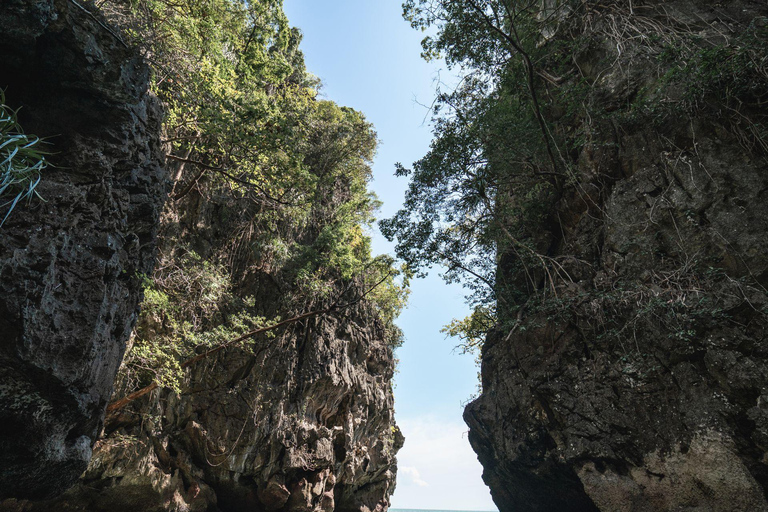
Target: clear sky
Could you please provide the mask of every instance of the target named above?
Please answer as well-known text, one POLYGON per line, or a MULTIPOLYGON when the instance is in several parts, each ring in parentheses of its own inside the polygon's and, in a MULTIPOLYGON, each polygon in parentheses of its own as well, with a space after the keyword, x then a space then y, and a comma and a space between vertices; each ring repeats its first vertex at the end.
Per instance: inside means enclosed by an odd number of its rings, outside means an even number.
MULTIPOLYGON (((323 81, 322 95, 338 103, 361 111, 376 127, 381 143, 374 165, 373 189, 384 202, 380 217, 392 216, 402 202, 407 180, 393 177, 395 162, 409 165, 427 152, 431 138, 427 108, 421 105, 432 103, 436 81, 450 75, 441 63, 426 63, 420 57, 422 34, 412 29, 402 18, 401 0, 284 0, 289 21, 304 32, 303 48, 308 69, 323 81)), ((397 489, 392 499, 392 507, 455 510, 497 510, 481 477, 482 469, 466 438, 467 428, 461 418, 464 403, 477 391, 477 370, 472 356, 453 353, 454 340, 447 339, 438 331, 453 318, 464 317, 468 312, 463 300, 464 290, 459 286, 446 286, 434 271, 427 279, 413 281, 409 307, 397 322, 405 332, 406 342, 396 353, 399 360, 395 391, 396 417, 407 442, 398 455, 399 467, 397 489)), ((391 246, 377 233, 373 233, 376 253, 391 252, 391 246)))

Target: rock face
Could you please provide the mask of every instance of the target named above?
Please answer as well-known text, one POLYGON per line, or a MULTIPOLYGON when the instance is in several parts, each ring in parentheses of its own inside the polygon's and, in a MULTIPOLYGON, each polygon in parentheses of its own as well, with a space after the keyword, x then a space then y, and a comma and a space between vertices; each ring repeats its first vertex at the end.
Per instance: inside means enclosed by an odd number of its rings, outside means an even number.
POLYGON ((62 0, 4 0, 0 6, 0 87, 6 88, 6 102, 15 107, 23 107, 18 116, 26 132, 49 137, 52 167, 46 171, 37 189, 45 201, 17 207, 0 231, 0 498, 44 498, 58 494, 74 484, 89 462, 127 340, 135 321, 140 293, 140 274, 150 273, 153 267, 154 236, 165 195, 165 180, 160 143, 160 108, 147 91, 148 73, 138 57, 126 49, 107 26, 71 2, 62 0))
MULTIPOLYGON (((160 389, 107 417, 102 437, 94 447, 92 461, 76 486, 52 501, 8 500, 0 505, 0 511, 27 512, 108 510, 112 512, 264 511, 275 512, 385 512, 395 485, 397 451, 404 441, 394 422, 392 380, 394 369, 393 350, 373 305, 364 301, 330 314, 314 316, 243 346, 235 345, 197 363, 186 372, 178 392, 160 389)), ((238 204, 230 199, 212 200, 192 192, 180 203, 167 203, 158 238, 162 253, 181 240, 207 259, 231 234, 227 224, 219 221, 223 211, 237 210, 238 204)), ((252 297, 265 318, 287 317, 277 276, 257 270, 235 280, 233 294, 252 297)), ((135 372, 120 371, 114 399, 136 389, 135 372)), ((141 315, 137 329, 150 335, 164 327, 151 313, 141 315)))
MULTIPOLYGON (((212 266, 232 248, 233 219, 247 209, 213 186, 190 187, 160 214, 165 192, 158 104, 147 93, 148 71, 107 24, 73 0, 5 0, 0 8, 0 82, 11 105, 23 105, 21 123, 28 132, 52 137, 55 165, 37 189, 47 202, 15 211, 0 233, 0 508, 7 511, 298 511, 384 512, 395 483, 395 454, 404 441, 393 420, 393 350, 378 309, 363 296, 330 314, 311 317, 243 346, 233 346, 199 362, 184 373, 179 391, 157 390, 102 420, 129 334, 134 328, 142 278, 151 274, 156 237, 169 262, 180 245, 212 266)), ((250 259, 241 274, 226 282, 240 301, 251 299, 259 315, 272 319, 309 306, 284 299, 294 281, 250 259)), ((116 397, 136 389, 142 376, 134 369, 119 373, 116 397)), ((148 312, 139 321, 149 338, 167 328, 148 312)), ((235 315, 222 300, 208 328, 213 330, 235 315)), ((349 184, 333 184, 328 194, 346 198, 349 184)), ((317 237, 323 225, 299 230, 305 238, 317 237)), ((353 285, 346 282, 336 294, 349 293, 353 285)))
POLYGON ((137 404, 107 422, 112 432, 98 443, 91 463, 80 484, 57 501, 35 505, 6 503, 6 510, 121 511, 326 511, 354 512, 385 511, 394 486, 396 467, 395 453, 402 446, 402 436, 394 425, 391 380, 394 363, 391 349, 358 309, 342 316, 318 317, 277 338, 257 340, 252 351, 232 349, 194 369, 188 388, 180 396, 170 391, 156 393, 149 402, 137 404))
MULTIPOLYGON (((754 119, 765 120, 765 103, 741 98, 742 126, 723 101, 704 94, 695 109, 664 117, 662 124, 617 117, 607 120, 581 120, 594 137, 575 154, 576 181, 552 207, 547 243, 570 277, 557 284, 556 298, 543 299, 544 290, 523 305, 507 329, 490 333, 482 354, 483 394, 465 409, 471 443, 484 467, 484 478, 500 511, 768 511, 768 343, 766 339, 768 266, 768 177, 765 143, 749 134, 754 119)), ((609 34, 639 33, 651 41, 673 36, 681 27, 713 47, 753 30, 764 43, 768 9, 764 2, 636 2, 632 17, 612 1, 587 12, 594 45, 573 57, 592 88, 588 104, 617 112, 651 90, 651 99, 678 105, 687 92, 673 78, 660 85, 659 54, 626 39, 619 47, 609 34)), ((754 95, 768 92, 768 75, 755 79, 754 95)), ((499 272, 510 276, 503 257, 499 272)))

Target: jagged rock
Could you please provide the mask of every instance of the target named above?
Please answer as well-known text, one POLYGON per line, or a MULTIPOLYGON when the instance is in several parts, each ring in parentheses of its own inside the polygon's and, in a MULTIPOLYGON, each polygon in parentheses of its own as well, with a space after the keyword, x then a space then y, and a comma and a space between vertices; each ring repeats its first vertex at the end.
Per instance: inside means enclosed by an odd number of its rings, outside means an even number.
POLYGON ((285 506, 291 494, 283 482, 284 478, 281 478, 278 474, 267 482, 266 486, 258 491, 258 499, 268 511, 278 510, 285 506))
MULTIPOLYGON (((694 116, 670 116, 664 126, 625 122, 591 127, 603 138, 582 148, 576 158, 578 183, 553 207, 549 256, 560 260, 571 278, 556 290, 558 303, 548 306, 534 298, 506 330, 490 332, 482 353, 483 394, 465 409, 470 441, 484 467, 484 477, 501 512, 550 511, 768 511, 768 419, 765 400, 768 383, 767 298, 768 255, 768 178, 765 152, 746 143, 737 128, 702 105, 694 116)), ((574 57, 592 88, 589 101, 613 111, 631 103, 641 90, 653 90, 662 75, 648 72, 657 57, 628 42, 619 51, 604 39, 600 45, 574 57)), ((650 2, 634 3, 635 15, 663 27, 684 27, 702 41, 735 36, 768 12, 765 2, 650 2)), ((613 5, 595 7, 590 23, 631 23, 639 18, 619 16, 613 5)), ((681 92, 662 88, 666 102, 681 92)), ((502 258, 500 275, 508 271, 502 258)))
POLYGON ((395 483, 397 450, 402 446, 402 436, 394 425, 391 385, 394 365, 392 350, 360 312, 350 311, 342 317, 330 316, 315 319, 285 335, 257 341, 252 352, 234 348, 195 368, 181 397, 170 391, 156 392, 151 401, 138 404, 112 419, 106 428, 114 430, 95 447, 93 460, 79 485, 54 502, 22 504, 25 512, 52 510, 76 511, 107 510, 111 512, 219 510, 223 511, 360 512, 384 512, 395 483), (381 368, 380 374, 368 369, 381 368))
POLYGON ((135 322, 140 292, 140 275, 152 271, 155 232, 165 195, 165 176, 159 139, 161 111, 148 91, 148 71, 139 58, 125 47, 105 25, 68 0, 3 0, 0 5, 0 84, 10 105, 21 108, 19 119, 26 132, 49 137, 52 167, 47 169, 37 189, 45 201, 18 206, 0 230, 0 499, 11 497, 39 499, 56 495, 71 486, 88 465, 127 339, 135 322))
MULTIPOLYGON (((403 440, 394 423, 391 384, 394 356, 372 306, 363 301, 334 314, 309 319, 275 336, 256 339, 252 350, 235 346, 199 363, 186 374, 181 395, 162 389, 111 416, 94 447, 116 372, 135 321, 142 277, 151 273, 159 213, 165 188, 161 157, 159 106, 147 92, 147 68, 122 42, 118 31, 75 0, 4 0, 0 12, 0 87, 6 85, 10 104, 23 106, 20 120, 27 131, 52 138, 55 165, 38 189, 47 201, 32 208, 17 209, 0 233, 0 332, 4 337, 0 352, 0 480, 0 511, 235 511, 282 510, 380 512, 387 509, 395 480, 395 455, 403 440), (55 498, 81 475, 80 484, 55 498)), ((191 191, 165 211, 164 242, 171 247, 181 239, 206 259, 214 257, 233 233, 219 215, 238 206, 191 191)), ((275 276, 263 275, 256 272, 233 284, 243 296, 255 296, 268 319, 284 314, 275 276)), ((135 383, 127 376, 116 385, 122 391, 135 383)))

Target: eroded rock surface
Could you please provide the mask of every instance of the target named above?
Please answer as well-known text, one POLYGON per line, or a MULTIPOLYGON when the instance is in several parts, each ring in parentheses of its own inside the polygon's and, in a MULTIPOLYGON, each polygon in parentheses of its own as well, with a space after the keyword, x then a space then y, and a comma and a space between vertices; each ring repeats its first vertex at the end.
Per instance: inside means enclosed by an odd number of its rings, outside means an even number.
POLYGON ((252 353, 235 348, 195 369, 187 390, 180 396, 168 391, 156 394, 150 403, 136 404, 107 423, 112 432, 97 444, 92 461, 80 484, 54 503, 6 505, 8 510, 113 511, 195 511, 384 512, 394 487, 396 468, 395 452, 402 446, 402 436, 394 425, 390 383, 394 364, 392 352, 376 329, 360 322, 355 311, 341 317, 317 318, 281 337, 257 341, 252 353))
MULTIPOLYGON (((547 298, 535 297, 522 306, 506 327, 489 334, 482 356, 483 394, 465 409, 470 441, 484 467, 484 477, 501 512, 550 511, 768 511, 768 413, 768 352, 766 315, 768 274, 768 178, 765 148, 753 144, 712 93, 693 109, 665 117, 663 123, 635 122, 616 114, 607 121, 585 120, 585 132, 595 137, 575 154, 576 184, 568 187, 552 209, 542 248, 569 274, 547 298)), ((593 46, 573 58, 590 84, 590 107, 619 111, 650 90, 658 93, 654 100, 674 104, 684 98, 685 86, 666 75, 669 85, 659 84, 659 53, 625 39, 618 48, 610 27, 632 31, 647 21, 640 33, 651 40, 657 29, 669 35, 684 28, 712 47, 766 21, 768 9, 763 2, 671 2, 635 2, 633 15, 623 17, 624 4, 610 3, 588 11, 593 46)), ((765 107, 745 100, 739 107, 745 119, 764 119, 765 107)), ((501 275, 510 270, 502 256, 501 275)))
POLYGON ((10 106, 23 107, 18 116, 26 132, 49 137, 52 167, 47 169, 37 189, 44 200, 18 206, 0 230, 0 499, 11 497, 39 499, 58 494, 74 484, 89 462, 127 340, 136 319, 141 275, 152 271, 155 232, 165 195, 165 180, 160 143, 160 108, 147 91, 147 67, 98 19, 66 0, 4 0, 0 5, 0 82, 10 106))
MULTIPOLYGON (((7 97, 24 107, 22 122, 30 133, 56 136, 56 161, 67 165, 51 171, 39 189, 48 202, 15 214, 2 235, 4 266, 0 268, 0 332, 14 333, 3 341, 1 385, 10 384, 0 401, 31 397, 25 403, 1 403, 0 484, 1 511, 298 511, 384 512, 394 489, 397 451, 404 441, 393 420, 392 378, 395 364, 391 345, 374 305, 362 299, 332 313, 313 317, 254 341, 253 346, 233 346, 183 372, 180 391, 160 390, 132 403, 107 419, 102 437, 91 450, 102 424, 102 413, 134 321, 140 278, 150 274, 158 212, 163 189, 157 134, 160 128, 155 104, 146 94, 146 70, 121 43, 117 32, 70 0, 45 1, 6 1, 0 16, 0 57, 13 65, 0 71, 9 86, 7 97), (79 484, 53 499, 82 474, 79 484), (40 377, 47 387, 34 388, 40 377)), ((227 195, 192 187, 165 208, 158 238, 167 255, 182 244, 207 262, 232 250, 233 218, 247 209, 227 195)), ((248 260, 243 273, 232 280, 233 294, 254 299, 258 313, 268 320, 309 306, 286 303, 286 289, 294 284, 264 270, 261 262, 248 260)), ((137 374, 127 370, 117 382, 117 398, 139 387, 137 374)), ((146 314, 143 319, 145 335, 162 332, 164 323, 146 314)), ((317 236, 323 226, 313 225, 303 236, 317 236)), ((347 193, 342 186, 333 188, 342 198, 347 193)))

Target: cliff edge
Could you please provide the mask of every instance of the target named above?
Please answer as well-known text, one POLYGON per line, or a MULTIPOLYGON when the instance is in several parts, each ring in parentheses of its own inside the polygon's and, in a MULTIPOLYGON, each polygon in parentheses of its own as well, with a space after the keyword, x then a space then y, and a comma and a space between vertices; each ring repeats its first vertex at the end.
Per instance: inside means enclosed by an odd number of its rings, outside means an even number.
POLYGON ((392 323, 406 296, 391 258, 372 256, 364 229, 378 204, 367 189, 377 135, 361 113, 317 98, 317 82, 304 68, 299 32, 289 26, 280 3, 190 2, 185 4, 108 1, 85 5, 73 0, 39 1, 6 1, 0 14, 0 60, 0 82, 28 132, 51 137, 54 167, 37 187, 45 202, 16 210, 0 232, 0 334, 12 333, 0 347, 0 511, 298 511, 385 512, 395 485, 396 455, 404 440, 394 421, 392 382, 399 331, 392 323), (115 406, 115 401, 148 387, 153 390, 115 406), (165 204, 165 174, 173 175, 173 187, 165 204), (102 415, 114 385, 115 391, 106 421, 102 415), (148 70, 135 53, 152 57, 148 70), (137 304, 142 291, 145 297, 137 321, 137 304), (272 324, 281 328, 246 335, 272 324))

